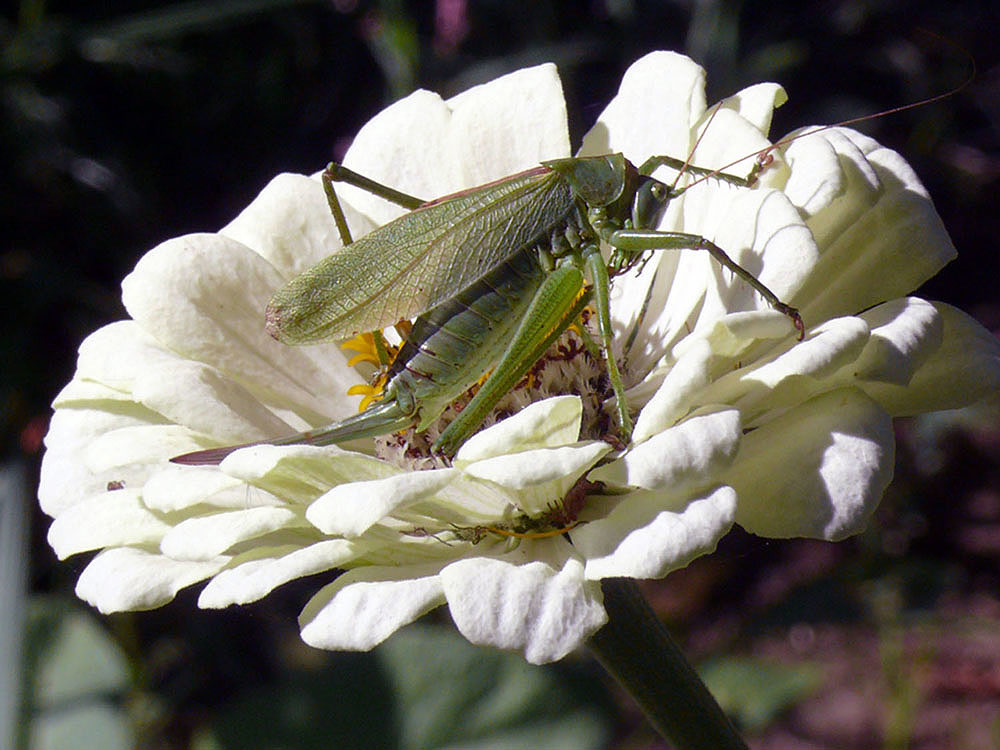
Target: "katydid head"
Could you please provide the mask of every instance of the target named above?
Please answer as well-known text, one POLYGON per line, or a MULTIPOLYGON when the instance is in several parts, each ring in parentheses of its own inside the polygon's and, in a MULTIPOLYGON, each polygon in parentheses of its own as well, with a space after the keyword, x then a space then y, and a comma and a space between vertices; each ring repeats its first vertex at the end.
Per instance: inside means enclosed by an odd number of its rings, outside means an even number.
POLYGON ((650 177, 642 177, 632 201, 631 212, 632 227, 638 230, 655 229, 660 221, 668 203, 673 196, 671 188, 660 181, 650 177))

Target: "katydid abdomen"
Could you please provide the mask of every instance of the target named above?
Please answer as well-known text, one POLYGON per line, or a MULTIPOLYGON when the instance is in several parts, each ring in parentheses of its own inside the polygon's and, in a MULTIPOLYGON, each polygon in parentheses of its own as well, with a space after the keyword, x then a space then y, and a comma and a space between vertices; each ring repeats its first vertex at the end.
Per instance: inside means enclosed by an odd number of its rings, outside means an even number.
POLYGON ((499 360, 546 273, 539 260, 544 248, 530 248, 518 252, 500 264, 484 277, 453 297, 418 317, 389 370, 389 382, 386 388, 386 400, 392 399, 414 416, 418 430, 423 430, 441 414, 445 408, 487 373, 499 360))

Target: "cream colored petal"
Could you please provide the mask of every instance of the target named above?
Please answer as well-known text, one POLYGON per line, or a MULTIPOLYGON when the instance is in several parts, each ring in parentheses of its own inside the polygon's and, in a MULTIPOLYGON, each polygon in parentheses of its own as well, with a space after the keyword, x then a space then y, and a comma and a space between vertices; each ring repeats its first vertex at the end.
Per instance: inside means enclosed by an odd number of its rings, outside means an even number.
POLYGON ((152 609, 170 602, 179 590, 210 577, 227 564, 229 558, 225 557, 205 562, 176 561, 162 555, 139 548, 118 547, 106 550, 95 557, 79 577, 76 588, 77 595, 105 614, 123 611, 152 609))
POLYGON ((943 325, 942 343, 928 360, 920 366, 906 387, 876 382, 859 384, 863 389, 894 416, 904 416, 930 411, 963 407, 1000 392, 1000 340, 963 312, 943 303, 934 303, 943 325))
POLYGON ((403 474, 402 470, 384 461, 334 446, 291 445, 287 446, 257 445, 231 453, 218 467, 228 475, 244 481, 291 502, 309 504, 332 487, 345 483, 383 478, 403 474))
POLYGON ((725 476, 725 481, 735 489, 740 499, 735 520, 751 533, 773 538, 805 537, 838 540, 862 531, 892 478, 895 446, 891 418, 881 407, 858 390, 846 388, 815 397, 744 436, 737 458, 725 476))
POLYGON ((163 347, 183 357, 211 365, 264 402, 282 405, 310 426, 348 415, 352 407, 344 396, 347 388, 358 381, 355 372, 346 366, 346 354, 334 345, 290 347, 271 339, 263 328, 263 311, 273 291, 284 281, 271 265, 241 244, 220 235, 190 235, 169 240, 146 254, 123 282, 123 301, 131 316, 163 347))
POLYGON ((552 448, 574 443, 578 440, 582 413, 582 405, 578 396, 560 396, 533 403, 514 415, 472 436, 460 448, 453 461, 455 467, 464 468, 472 462, 538 448, 552 448))
POLYGON ((224 441, 250 440, 288 433, 292 430, 246 390, 211 367, 182 357, 161 347, 133 321, 122 321, 106 326, 90 335, 80 346, 76 378, 99 382, 118 391, 162 416, 162 421, 170 421, 224 441))
POLYGON ((618 486, 675 491, 694 485, 702 487, 714 484, 713 477, 730 463, 736 452, 741 436, 740 414, 733 408, 695 415, 626 452, 622 458, 595 469, 588 474, 588 479, 618 486))
POLYGON ((537 560, 516 566, 501 560, 478 557, 453 562, 441 571, 440 577, 451 614, 458 628, 466 638, 475 644, 522 652, 529 663, 540 664, 556 661, 580 646, 607 621, 599 585, 584 579, 582 561, 570 557, 558 568, 537 560))
POLYGON ((266 505, 277 506, 285 504, 281 499, 225 474, 215 467, 203 467, 170 465, 160 468, 142 486, 143 503, 152 509, 163 512, 173 512, 205 506, 206 510, 214 508, 237 509, 266 505))
POLYGON ((384 517, 413 504, 425 501, 461 477, 461 473, 454 468, 407 473, 371 481, 361 481, 343 484, 334 487, 310 505, 306 512, 306 519, 323 533, 351 537, 359 536, 384 517))
POLYGON ((47 540, 61 559, 80 552, 120 545, 156 544, 171 529, 169 525, 143 505, 140 491, 136 489, 123 489, 102 493, 80 502, 60 514, 51 524, 47 540))
POLYGON ((710 368, 714 354, 709 343, 704 338, 698 337, 696 346, 688 347, 687 351, 670 367, 657 390, 638 416, 633 433, 633 441, 638 444, 665 430, 674 424, 690 410, 693 396, 709 384, 711 372, 710 368))
POLYGON ((661 493, 641 492, 628 497, 605 518, 579 527, 572 532, 575 547, 586 560, 586 578, 594 580, 610 577, 661 578, 673 570, 684 567, 699 556, 713 552, 719 540, 732 528, 738 498, 732 488, 723 486, 703 496, 694 495, 676 510, 665 509, 661 493))
MULTIPOLYGON (((425 201, 497 179, 537 165, 540 161, 569 155, 565 105, 557 72, 553 65, 543 65, 515 72, 465 92, 445 102, 435 93, 420 90, 385 109, 359 131, 343 162, 351 169, 425 201)), ((353 187, 337 188, 355 206, 379 225, 401 215, 404 210, 353 187)))
POLYGON ((823 252, 811 277, 798 294, 795 301, 807 322, 856 313, 888 299, 905 296, 956 256, 954 247, 926 192, 907 163, 898 154, 847 128, 836 128, 805 136, 787 150, 793 168, 788 188, 794 201, 808 206, 808 224, 823 252), (839 177, 829 175, 832 162, 840 172, 839 177))
POLYGON ((352 569, 318 592, 308 603, 299 616, 302 639, 313 647, 333 650, 361 651, 369 650, 383 641, 398 629, 445 602, 437 565, 422 566, 412 565, 403 567, 369 567, 352 569))
POLYGON ((512 490, 520 490, 533 486, 551 482, 569 482, 570 486, 584 472, 610 451, 611 446, 606 443, 594 441, 556 448, 538 449, 500 456, 471 463, 463 469, 467 475, 493 482, 512 490))
POLYGON ((285 528, 307 528, 300 515, 289 508, 269 507, 259 507, 241 510, 201 515, 183 520, 171 529, 163 538, 160 544, 161 551, 172 559, 202 561, 211 560, 226 552, 239 543, 257 539, 270 533, 285 528))
POLYGON ((659 51, 648 54, 631 65, 624 74, 617 94, 606 107, 584 139, 579 153, 583 156, 621 152, 638 166, 651 155, 666 155, 684 159, 691 148, 692 128, 705 112, 705 71, 688 58, 675 53, 659 51))
MULTIPOLYGON (((273 265, 285 281, 303 272, 323 258, 343 246, 320 180, 302 175, 285 173, 275 176, 255 199, 231 222, 218 232, 254 250, 273 265)), ((342 201, 342 208, 355 237, 369 233, 375 225, 356 211, 346 201, 342 201)))
POLYGON ((786 102, 788 97, 783 87, 774 83, 758 83, 750 86, 723 100, 723 106, 734 109, 745 120, 765 135, 769 132, 774 109, 778 108, 786 102))
POLYGON ((302 547, 291 547, 271 556, 252 559, 221 571, 205 586, 199 597, 198 603, 200 608, 221 608, 234 604, 246 604, 261 599, 279 586, 296 579, 335 569, 354 559, 372 546, 366 542, 333 539, 322 541, 302 547))
POLYGON ((853 367, 853 376, 865 381, 879 381, 904 386, 908 383, 913 375, 941 344, 943 332, 943 322, 935 307, 930 303, 917 298, 903 298, 880 305, 857 316, 867 323, 871 331, 871 337, 853 367))

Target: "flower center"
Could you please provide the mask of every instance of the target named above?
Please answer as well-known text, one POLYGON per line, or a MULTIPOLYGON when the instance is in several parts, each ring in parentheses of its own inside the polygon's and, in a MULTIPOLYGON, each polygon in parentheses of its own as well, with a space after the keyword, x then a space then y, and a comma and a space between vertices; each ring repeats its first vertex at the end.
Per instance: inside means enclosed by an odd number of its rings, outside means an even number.
MULTIPOLYGON (((580 396, 584 408, 580 439, 602 439, 613 431, 613 422, 605 405, 612 392, 593 332, 593 315, 587 315, 585 310, 583 330, 574 325, 558 339, 513 389, 496 404, 479 429, 492 425, 516 413, 531 403, 552 396, 571 394, 580 396)), ((410 429, 375 438, 376 456, 408 470, 439 468, 447 464, 431 452, 431 447, 445 428, 469 402, 481 386, 481 380, 450 405, 433 424, 421 432, 410 429)), ((347 393, 363 396, 360 406, 361 411, 380 398, 386 384, 384 375, 385 355, 376 353, 374 340, 369 333, 344 343, 343 348, 357 352, 350 362, 354 366, 360 365, 370 372, 372 364, 378 368, 367 384, 353 386, 347 393)), ((394 347, 388 347, 389 360, 395 354, 394 347)))

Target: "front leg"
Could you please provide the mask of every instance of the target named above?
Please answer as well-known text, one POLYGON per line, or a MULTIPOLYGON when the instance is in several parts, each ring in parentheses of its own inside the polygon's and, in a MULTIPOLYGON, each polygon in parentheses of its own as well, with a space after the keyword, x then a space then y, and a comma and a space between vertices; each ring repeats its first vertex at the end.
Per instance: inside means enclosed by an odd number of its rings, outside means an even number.
POLYGON ((706 250, 721 265, 729 270, 752 287, 774 309, 790 318, 798 334, 798 339, 803 340, 805 329, 801 316, 796 308, 783 302, 754 275, 731 259, 718 245, 703 237, 694 234, 648 230, 619 230, 609 234, 608 243, 626 255, 655 250, 706 250))

